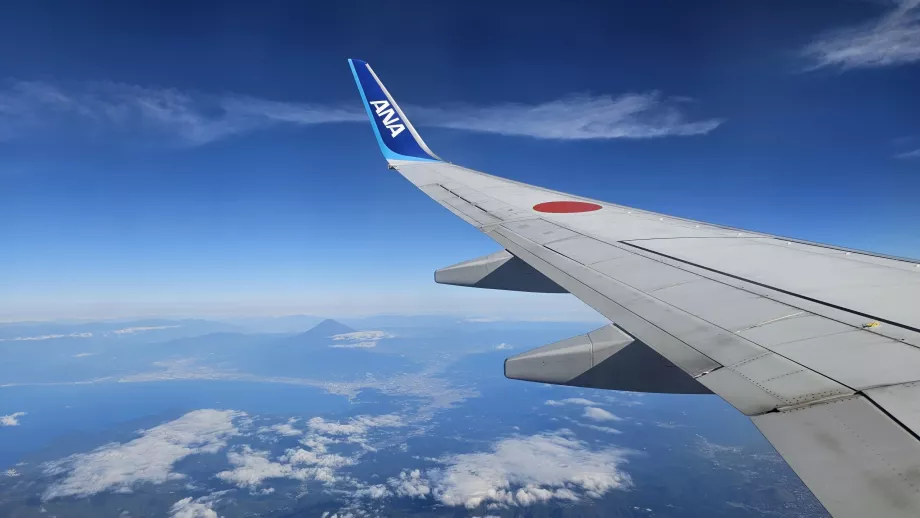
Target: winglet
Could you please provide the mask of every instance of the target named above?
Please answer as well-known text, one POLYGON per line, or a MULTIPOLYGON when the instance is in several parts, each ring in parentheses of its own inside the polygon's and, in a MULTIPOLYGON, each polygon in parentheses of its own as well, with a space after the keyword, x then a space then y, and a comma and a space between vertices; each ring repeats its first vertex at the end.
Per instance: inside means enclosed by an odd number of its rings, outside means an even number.
POLYGON ((389 161, 440 161, 440 158, 431 151, 419 135, 371 68, 366 62, 355 59, 348 59, 349 63, 383 155, 389 161))

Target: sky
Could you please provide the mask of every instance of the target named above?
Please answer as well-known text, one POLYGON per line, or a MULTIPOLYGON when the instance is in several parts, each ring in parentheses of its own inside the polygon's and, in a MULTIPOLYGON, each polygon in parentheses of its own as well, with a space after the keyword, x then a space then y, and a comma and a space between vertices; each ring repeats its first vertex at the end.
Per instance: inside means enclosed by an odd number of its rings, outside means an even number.
POLYGON ((385 168, 345 59, 368 60, 434 152, 451 162, 512 179, 602 200, 742 228, 908 257, 920 257, 920 0, 738 1, 671 2, 654 0, 597 3, 400 2, 398 8, 379 2, 5 2, 0 16, 0 321, 151 316, 219 317, 305 313, 337 317, 389 313, 532 319, 597 319, 597 315, 570 296, 507 293, 434 285, 433 270, 497 250, 498 246, 385 168))

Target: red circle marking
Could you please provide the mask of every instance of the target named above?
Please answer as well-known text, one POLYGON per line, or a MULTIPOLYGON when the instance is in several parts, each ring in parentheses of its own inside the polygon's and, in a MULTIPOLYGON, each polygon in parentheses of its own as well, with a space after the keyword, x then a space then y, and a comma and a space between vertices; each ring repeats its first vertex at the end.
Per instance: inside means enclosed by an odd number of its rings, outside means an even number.
POLYGON ((593 203, 574 201, 551 201, 537 204, 533 206, 533 210, 545 213, 578 213, 594 211, 601 209, 601 206, 593 203))

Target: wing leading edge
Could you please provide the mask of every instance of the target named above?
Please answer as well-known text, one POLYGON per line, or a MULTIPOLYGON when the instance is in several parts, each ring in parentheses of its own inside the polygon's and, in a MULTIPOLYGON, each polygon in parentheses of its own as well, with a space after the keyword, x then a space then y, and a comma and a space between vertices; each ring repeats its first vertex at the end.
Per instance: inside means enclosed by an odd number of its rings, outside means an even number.
POLYGON ((366 62, 349 61, 380 146, 388 164, 434 200, 496 241, 506 252, 484 263, 504 265, 513 256, 534 274, 508 276, 500 283, 476 260, 474 269, 451 272, 452 284, 524 291, 563 291, 571 293, 616 324, 598 341, 590 338, 601 330, 509 358, 505 368, 510 377, 584 386, 670 392, 712 391, 749 416, 834 517, 920 516, 920 310, 920 268, 916 262, 693 221, 578 197, 496 177, 443 162, 427 147, 366 62), (547 289, 528 289, 521 279, 538 279, 547 289))

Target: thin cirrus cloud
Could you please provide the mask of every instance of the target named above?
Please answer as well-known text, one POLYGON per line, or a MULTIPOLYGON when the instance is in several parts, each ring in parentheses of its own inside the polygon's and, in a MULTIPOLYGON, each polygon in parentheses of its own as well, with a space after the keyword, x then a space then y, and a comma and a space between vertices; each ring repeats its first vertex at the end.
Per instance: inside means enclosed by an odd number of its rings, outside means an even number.
POLYGON ((810 62, 809 70, 831 67, 842 69, 876 68, 908 64, 920 61, 920 0, 896 0, 888 10, 878 18, 857 26, 847 27, 825 33, 804 47, 802 53, 810 62))
POLYGON ((658 137, 704 135, 719 127, 725 120, 716 118, 693 120, 688 117, 685 108, 690 101, 685 98, 669 98, 658 92, 630 93, 616 97, 580 95, 534 105, 512 103, 483 107, 460 105, 448 108, 414 107, 412 111, 422 124, 478 132, 558 140, 645 139, 658 137))
POLYGON ((908 159, 920 159, 920 148, 917 149, 897 154, 895 158, 908 159))
MULTIPOLYGON (((198 146, 274 127, 360 122, 366 122, 366 114, 358 102, 335 104, 281 102, 240 95, 216 95, 184 92, 166 88, 150 88, 119 83, 102 82, 63 86, 41 81, 18 81, 0 89, 0 141, 40 134, 66 134, 145 139, 158 138, 163 142, 189 146, 198 146)), ((725 121, 717 118, 694 119, 687 114, 688 98, 671 97, 656 91, 609 96, 578 95, 536 104, 507 103, 488 106, 456 105, 441 107, 407 106, 406 111, 417 125, 495 134, 557 140, 638 139, 707 134, 725 121)))
POLYGON ((118 83, 90 83, 66 87, 38 81, 18 81, 0 91, 0 139, 9 139, 42 132, 64 132, 78 130, 83 134, 108 136, 114 134, 127 135, 139 138, 159 137, 166 141, 193 146, 201 145, 280 124, 309 125, 363 120, 365 114, 353 108, 299 103, 282 103, 238 95, 207 95, 162 88, 149 88, 118 83))

